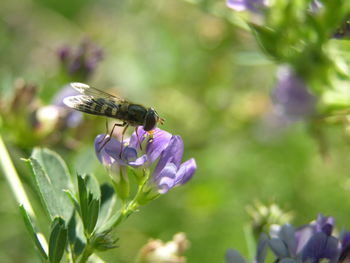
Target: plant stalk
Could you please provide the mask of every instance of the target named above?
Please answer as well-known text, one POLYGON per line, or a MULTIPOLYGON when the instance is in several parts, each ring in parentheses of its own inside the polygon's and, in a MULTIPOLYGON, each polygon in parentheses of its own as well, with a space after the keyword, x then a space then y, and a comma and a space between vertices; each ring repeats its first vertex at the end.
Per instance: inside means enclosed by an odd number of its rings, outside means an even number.
MULTIPOLYGON (((10 157, 9 153, 0 134, 0 166, 14 196, 16 200, 21 206, 21 203, 31 218, 35 220, 35 214, 20 179, 10 157)), ((47 254, 48 248, 47 241, 41 232, 37 232, 38 238, 42 247, 47 254)))

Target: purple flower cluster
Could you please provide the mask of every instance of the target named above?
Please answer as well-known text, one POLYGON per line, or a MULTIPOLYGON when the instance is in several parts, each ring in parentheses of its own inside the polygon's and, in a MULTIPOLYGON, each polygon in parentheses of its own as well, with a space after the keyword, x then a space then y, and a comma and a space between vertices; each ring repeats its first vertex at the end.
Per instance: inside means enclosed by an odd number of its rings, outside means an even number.
POLYGON ((102 49, 97 46, 90 41, 84 39, 76 49, 71 48, 73 47, 68 46, 64 46, 60 48, 57 52, 60 61, 63 67, 67 72, 68 74, 74 76, 76 80, 78 77, 80 81, 88 79, 96 69, 98 63, 102 60, 103 56, 102 49))
POLYGON ((180 136, 171 134, 158 128, 153 130, 153 135, 149 135, 141 126, 132 134, 131 138, 122 142, 113 138, 100 150, 102 140, 105 136, 104 134, 98 135, 95 140, 95 148, 97 156, 100 162, 113 170, 119 171, 127 166, 138 168, 145 168, 150 169, 155 165, 150 178, 150 184, 154 185, 159 193, 164 194, 172 188, 176 186, 184 184, 192 178, 196 170, 196 161, 192 158, 181 164, 184 150, 184 145, 180 136), (141 147, 146 140, 145 148, 142 152, 141 147))
MULTIPOLYGON (((257 250, 257 254, 254 262, 259 263, 264 263, 266 258, 267 249, 271 249, 275 257, 275 262, 284 263, 314 263, 327 262, 331 263, 342 262, 350 262, 350 232, 344 232, 337 238, 332 235, 334 224, 334 217, 324 217, 323 215, 319 215, 316 221, 296 229, 290 225, 284 225, 272 232, 270 239, 266 234, 262 234, 258 243, 257 250)), ((231 249, 226 252, 226 263, 246 263, 247 261, 235 250, 231 249)))

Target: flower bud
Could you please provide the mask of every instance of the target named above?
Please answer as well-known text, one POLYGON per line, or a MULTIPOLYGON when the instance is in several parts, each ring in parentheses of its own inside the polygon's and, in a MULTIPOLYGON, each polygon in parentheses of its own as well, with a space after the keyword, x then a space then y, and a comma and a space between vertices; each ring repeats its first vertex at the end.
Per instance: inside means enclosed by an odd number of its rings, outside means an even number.
POLYGON ((139 257, 139 262, 146 263, 186 263, 186 258, 182 255, 189 246, 189 242, 186 237, 185 233, 178 233, 174 235, 173 240, 165 243, 160 240, 151 240, 141 249, 139 257))

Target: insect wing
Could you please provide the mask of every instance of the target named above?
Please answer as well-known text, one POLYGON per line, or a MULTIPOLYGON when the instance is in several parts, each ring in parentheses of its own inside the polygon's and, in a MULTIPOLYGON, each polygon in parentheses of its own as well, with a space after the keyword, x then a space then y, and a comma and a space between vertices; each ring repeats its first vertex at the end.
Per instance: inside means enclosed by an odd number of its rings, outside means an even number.
POLYGON ((106 112, 106 110, 113 109, 118 110, 118 105, 113 101, 115 100, 107 100, 103 98, 95 98, 91 96, 85 95, 78 95, 76 96, 71 96, 67 97, 63 100, 64 104, 71 108, 87 113, 96 115, 109 116, 111 115, 106 112))
POLYGON ((91 96, 97 98, 102 98, 111 100, 115 100, 117 102, 122 102, 126 100, 108 93, 98 89, 92 87, 86 84, 82 83, 74 82, 75 83, 70 83, 71 86, 80 93, 86 95, 91 96))

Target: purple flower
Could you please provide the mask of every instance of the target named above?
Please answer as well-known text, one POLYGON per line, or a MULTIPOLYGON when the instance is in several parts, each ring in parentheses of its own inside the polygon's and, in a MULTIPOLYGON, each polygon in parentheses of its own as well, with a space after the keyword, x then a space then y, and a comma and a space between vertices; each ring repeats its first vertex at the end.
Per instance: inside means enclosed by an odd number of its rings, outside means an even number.
MULTIPOLYGON (((334 217, 325 217, 320 214, 315 222, 303 226, 296 230, 290 225, 284 225, 280 227, 278 231, 273 233, 269 239, 264 233, 258 244, 258 252, 263 250, 263 245, 267 243, 269 248, 271 249, 275 256, 275 262, 292 263, 311 263, 328 262, 333 263, 338 262, 342 262, 349 257, 350 251, 350 232, 344 232, 339 239, 331 234, 334 226, 334 217)), ((235 263, 246 262, 239 254, 237 251, 229 250, 226 255, 226 259, 228 263, 235 263)), ((266 249, 263 253, 258 253, 255 262, 262 263, 265 261, 266 249)))
POLYGON ((332 236, 329 236, 323 232, 318 232, 313 235, 305 246, 301 254, 303 261, 315 262, 319 262, 323 259, 327 259, 331 262, 338 262, 339 253, 338 244, 338 239, 332 236))
POLYGON ((303 79, 296 74, 293 70, 288 67, 282 67, 278 72, 277 80, 277 84, 274 91, 272 95, 277 113, 287 118, 288 120, 293 121, 298 120, 302 118, 308 117, 315 113, 316 101, 316 97, 310 93, 303 79))
MULTIPOLYGON (((264 8, 268 6, 268 0, 227 0, 227 6, 237 11, 244 11, 248 10, 249 11, 258 13, 264 8)), ((317 12, 321 9, 323 5, 322 5, 321 1, 317 0, 313 0, 310 4, 310 8, 312 12, 317 12)))
POLYGON ((237 11, 243 11, 248 10, 254 12, 258 12, 267 5, 265 0, 227 0, 227 6, 237 11))
POLYGON ((68 46, 64 46, 58 49, 57 54, 63 68, 67 73, 80 81, 83 81, 87 79, 92 75, 96 68, 98 64, 103 58, 103 53, 101 49, 90 41, 88 40, 83 40, 77 48, 78 49, 74 49, 68 46))
POLYGON ((82 113, 75 110, 73 110, 69 108, 63 103, 63 99, 69 96, 74 96, 80 94, 74 89, 72 89, 70 85, 65 85, 54 97, 52 101, 52 104, 58 108, 59 108, 59 110, 65 111, 65 115, 64 122, 65 126, 70 127, 70 128, 77 127, 81 122, 83 118, 82 113))
POLYGON ((180 136, 173 135, 156 127, 151 137, 148 132, 144 131, 142 127, 138 127, 136 132, 133 133, 129 140, 121 142, 113 138, 102 148, 104 135, 98 135, 95 140, 95 148, 98 159, 104 165, 113 169, 129 166, 136 168, 140 167, 150 169, 155 166, 151 174, 150 184, 156 186, 158 192, 162 194, 174 187, 185 183, 192 178, 196 169, 196 163, 193 158, 181 164, 184 148, 183 142, 180 136), (146 139, 145 151, 141 151, 141 146, 146 139))
POLYGON ((316 13, 320 11, 323 7, 323 5, 321 1, 319 0, 313 0, 312 2, 311 0, 310 7, 311 12, 316 13))
POLYGON ((341 250, 339 258, 339 261, 342 262, 346 259, 348 260, 344 261, 348 263, 350 262, 350 232, 348 231, 343 231, 340 235, 341 246, 341 250))

